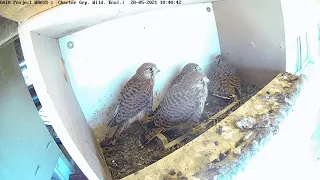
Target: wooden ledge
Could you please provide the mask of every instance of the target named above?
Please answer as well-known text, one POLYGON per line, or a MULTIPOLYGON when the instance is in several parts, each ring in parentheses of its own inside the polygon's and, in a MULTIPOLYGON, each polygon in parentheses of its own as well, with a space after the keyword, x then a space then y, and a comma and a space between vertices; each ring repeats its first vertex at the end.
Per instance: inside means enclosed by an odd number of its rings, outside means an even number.
POLYGON ((136 180, 178 179, 184 177, 191 179, 206 179, 210 177, 212 179, 224 176, 229 176, 231 177, 237 173, 237 171, 244 167, 245 163, 266 143, 269 138, 278 133, 279 129, 279 124, 286 119, 288 114, 292 109, 307 79, 304 75, 298 76, 288 73, 281 73, 268 84, 260 91, 248 101, 227 117, 216 125, 192 141, 169 155, 149 166, 135 173, 123 178, 123 180, 135 179, 136 180))

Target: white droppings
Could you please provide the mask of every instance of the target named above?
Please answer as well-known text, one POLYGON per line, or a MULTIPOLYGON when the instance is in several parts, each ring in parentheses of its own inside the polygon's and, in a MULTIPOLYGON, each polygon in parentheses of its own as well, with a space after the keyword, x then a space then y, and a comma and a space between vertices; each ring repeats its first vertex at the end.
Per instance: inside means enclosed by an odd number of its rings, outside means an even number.
POLYGON ((194 177, 192 177, 188 179, 192 180, 199 180, 201 179, 194 177))
POLYGON ((222 138, 227 140, 228 139, 232 139, 232 137, 235 136, 233 135, 237 133, 232 131, 230 132, 224 133, 222 136, 222 138))
POLYGON ((235 154, 240 155, 241 153, 241 148, 236 148, 234 151, 235 154))
POLYGON ((255 49, 255 45, 253 41, 252 44, 255 49))
POLYGON ((292 106, 294 106, 294 102, 291 100, 287 98, 285 98, 285 101, 291 105, 292 106))
POLYGON ((256 123, 256 120, 255 119, 251 117, 246 117, 248 118, 239 119, 235 119, 236 122, 235 123, 236 126, 242 130, 250 129, 254 127, 256 123))
POLYGON ((256 105, 253 107, 258 110, 260 110, 264 108, 264 106, 260 104, 256 105))
POLYGON ((250 136, 254 133, 252 131, 243 138, 246 140, 250 138, 250 136))

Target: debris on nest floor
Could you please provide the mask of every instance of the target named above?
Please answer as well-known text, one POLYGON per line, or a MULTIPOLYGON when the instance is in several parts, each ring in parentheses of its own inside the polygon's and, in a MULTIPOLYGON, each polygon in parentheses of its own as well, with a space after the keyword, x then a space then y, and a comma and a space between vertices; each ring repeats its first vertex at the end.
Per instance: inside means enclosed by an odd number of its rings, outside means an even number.
MULTIPOLYGON (((104 155, 111 172, 114 179, 120 179, 124 177, 140 170, 147 166, 148 166, 159 160, 192 140, 191 138, 187 139, 182 143, 169 150, 165 150, 155 141, 150 142, 146 147, 142 148, 140 146, 140 136, 143 132, 143 128, 139 123, 135 122, 126 130, 123 133, 117 142, 115 146, 104 149, 104 155)), ((207 101, 204 112, 207 116, 211 116, 215 114, 229 104, 219 98, 208 95, 207 101)), ((251 84, 242 83, 242 91, 241 104, 245 103, 248 100, 261 89, 251 84)), ((170 141, 177 138, 176 134, 169 131, 165 134, 170 141)), ((220 120, 221 120, 225 117, 221 117, 220 120)))
POLYGON ((163 157, 171 153, 170 151, 165 151, 154 141, 150 142, 150 144, 144 148, 140 147, 140 136, 144 130, 139 123, 135 122, 125 131, 123 133, 117 142, 115 146, 111 146, 104 150, 104 155, 106 159, 107 164, 111 171, 112 175, 114 179, 120 179, 145 167, 157 161, 163 157))

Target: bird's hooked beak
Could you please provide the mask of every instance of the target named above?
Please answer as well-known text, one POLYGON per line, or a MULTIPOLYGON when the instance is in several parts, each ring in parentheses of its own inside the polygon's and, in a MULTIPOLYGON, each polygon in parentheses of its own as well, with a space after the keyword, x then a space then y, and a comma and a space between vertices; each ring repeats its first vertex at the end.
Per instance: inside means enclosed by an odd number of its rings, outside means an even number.
POLYGON ((198 70, 196 71, 201 71, 203 69, 200 67, 195 68, 198 70))
POLYGON ((158 68, 156 68, 156 72, 159 73, 160 71, 160 69, 158 68))

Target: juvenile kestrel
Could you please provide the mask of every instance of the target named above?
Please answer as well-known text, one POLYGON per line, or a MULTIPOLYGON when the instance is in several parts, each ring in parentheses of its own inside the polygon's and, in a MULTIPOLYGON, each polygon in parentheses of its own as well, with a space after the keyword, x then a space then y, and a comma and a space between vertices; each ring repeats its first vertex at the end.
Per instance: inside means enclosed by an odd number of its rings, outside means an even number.
POLYGON ((141 139, 141 143, 143 146, 147 144, 159 133, 170 128, 178 126, 182 124, 196 124, 199 122, 201 115, 203 111, 208 92, 207 85, 209 82, 209 80, 204 73, 196 71, 187 74, 182 78, 180 82, 172 86, 169 90, 165 98, 161 103, 159 110, 155 113, 151 121, 147 123, 148 130, 142 134, 141 139))
POLYGON ((158 72, 160 72, 156 65, 153 63, 144 63, 137 69, 135 74, 125 85, 121 91, 117 106, 113 117, 109 123, 108 122, 108 127, 117 127, 111 139, 107 139, 107 138, 100 143, 101 147, 105 147, 111 144, 115 145, 117 139, 120 135, 124 129, 126 129, 129 125, 137 120, 142 120, 145 116, 149 116, 153 114, 152 110, 153 98, 153 90, 155 77, 158 72))
POLYGON ((236 95, 238 99, 240 99, 241 93, 241 81, 239 76, 233 64, 227 60, 224 56, 220 54, 220 55, 216 56, 215 58, 213 67, 211 68, 209 74, 208 72, 208 77, 210 81, 210 85, 208 87, 209 92, 210 92, 219 97, 226 98, 228 98, 233 95, 236 95))
MULTIPOLYGON (((189 63, 185 65, 183 69, 182 69, 180 74, 175 77, 172 81, 169 87, 169 89, 174 85, 180 82, 183 77, 184 76, 189 73, 195 71, 201 71, 201 69, 199 65, 195 63, 189 63)), ((156 113, 160 108, 160 103, 159 106, 155 109, 154 113, 156 113)))
POLYGON ((172 81, 171 85, 169 86, 171 87, 175 84, 179 83, 184 75, 185 75, 191 72, 196 71, 201 71, 201 69, 199 65, 195 63, 189 63, 185 65, 183 69, 182 69, 180 74, 175 77, 172 81))

